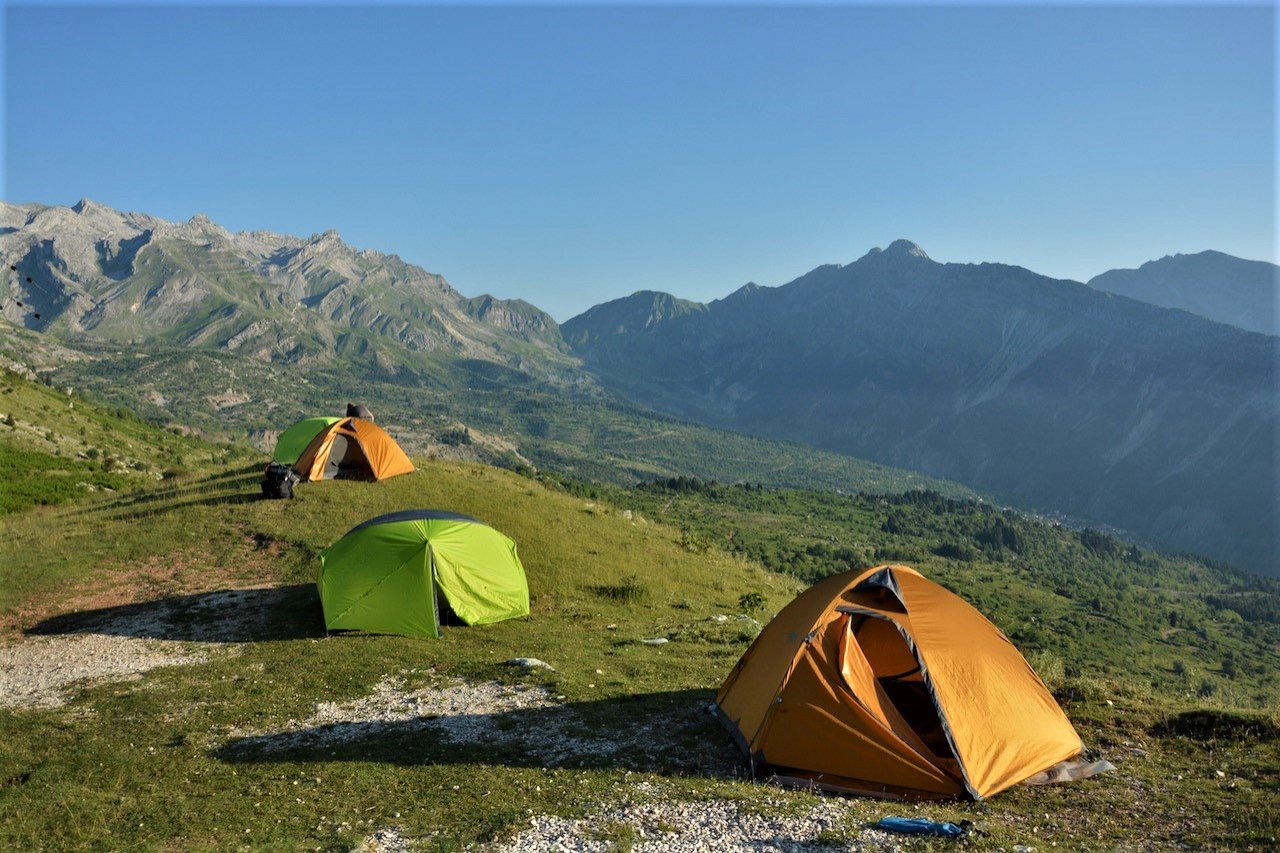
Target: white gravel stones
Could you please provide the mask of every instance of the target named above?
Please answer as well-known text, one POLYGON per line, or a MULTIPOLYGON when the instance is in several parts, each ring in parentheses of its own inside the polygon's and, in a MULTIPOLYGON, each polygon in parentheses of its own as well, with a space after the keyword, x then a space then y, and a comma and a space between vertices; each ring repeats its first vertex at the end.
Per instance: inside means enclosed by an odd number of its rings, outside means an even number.
POLYGON ((541 815, 532 817, 529 828, 497 848, 505 853, 541 853, 545 851, 605 851, 617 849, 618 836, 629 838, 632 851, 683 853, 710 851, 739 851, 791 853, 806 851, 863 850, 897 849, 899 841, 891 835, 862 825, 852 817, 849 804, 837 798, 819 798, 810 808, 795 815, 760 813, 746 809, 733 801, 672 802, 644 794, 660 794, 658 787, 642 783, 633 789, 642 799, 628 799, 581 820, 541 815))
POLYGON ((689 728, 708 726, 700 704, 693 703, 670 714, 645 713, 622 724, 597 719, 591 703, 579 706, 564 703, 546 686, 456 682, 410 690, 400 676, 385 677, 369 695, 345 702, 321 702, 307 720, 291 720, 275 732, 232 730, 235 751, 277 752, 297 748, 313 749, 414 731, 429 732, 456 744, 481 744, 494 756, 515 755, 543 766, 572 766, 611 760, 625 761, 633 770, 658 770, 676 763, 685 772, 732 776, 741 768, 735 751, 717 738, 689 737, 689 728))
POLYGON ((505 685, 498 682, 470 683, 462 682, 414 690, 407 689, 403 677, 391 676, 382 679, 370 694, 348 702, 321 702, 307 720, 289 720, 280 732, 254 733, 239 743, 241 747, 252 746, 269 752, 299 745, 315 746, 342 743, 370 736, 389 726, 433 729, 454 741, 478 740, 488 737, 498 715, 531 709, 552 707, 555 703, 544 686, 505 685))
POLYGON ((134 679, 155 668, 204 662, 214 651, 225 651, 245 640, 258 637, 268 617, 288 593, 282 589, 255 587, 176 596, 158 601, 120 605, 100 611, 62 614, 44 622, 41 635, 30 635, 17 642, 0 645, 0 707, 57 707, 70 699, 78 682, 134 679))
POLYGON ((404 679, 397 677, 386 677, 367 696, 345 703, 324 702, 317 705, 315 715, 300 725, 308 727, 347 722, 397 722, 421 718, 464 737, 478 725, 473 721, 482 715, 502 713, 532 708, 546 708, 555 704, 544 686, 507 685, 496 682, 470 683, 462 682, 410 691, 405 689, 404 679))
POLYGON ((391 828, 387 829, 380 829, 364 839, 356 849, 354 853, 409 853, 413 848, 410 842, 402 836, 398 828, 391 828))
POLYGON ((70 698, 72 685, 78 682, 102 679, 119 680, 139 678, 143 672, 159 667, 199 663, 207 658, 203 652, 189 649, 187 644, 122 636, 90 634, 63 636, 35 637, 12 645, 0 646, 0 706, 50 708, 64 704, 70 698))
POLYGON ((646 645, 656 646, 665 645, 670 641, 665 637, 656 637, 658 638, 645 639, 641 642, 646 645))

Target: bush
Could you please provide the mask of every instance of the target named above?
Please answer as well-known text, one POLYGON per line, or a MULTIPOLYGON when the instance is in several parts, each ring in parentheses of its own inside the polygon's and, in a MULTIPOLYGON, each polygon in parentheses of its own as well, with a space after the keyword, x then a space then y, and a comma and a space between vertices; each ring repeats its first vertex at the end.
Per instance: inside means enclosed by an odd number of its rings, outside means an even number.
POLYGON ((763 609, 766 603, 764 597, 758 592, 752 591, 741 596, 738 601, 739 607, 745 612, 755 612, 763 609))
POLYGON ((464 446, 472 444, 472 439, 468 428, 464 426, 460 428, 454 428, 441 433, 438 438, 441 443, 450 446, 464 446))
POLYGON ((1245 741, 1268 741, 1280 739, 1280 724, 1266 715, 1258 713, 1202 709, 1180 713, 1162 720, 1150 728, 1151 734, 1158 736, 1181 736, 1204 741, 1219 739, 1245 741))
POLYGON ((939 544, 932 551, 935 555, 946 558, 969 562, 975 559, 977 555, 974 549, 964 544, 947 542, 939 544))

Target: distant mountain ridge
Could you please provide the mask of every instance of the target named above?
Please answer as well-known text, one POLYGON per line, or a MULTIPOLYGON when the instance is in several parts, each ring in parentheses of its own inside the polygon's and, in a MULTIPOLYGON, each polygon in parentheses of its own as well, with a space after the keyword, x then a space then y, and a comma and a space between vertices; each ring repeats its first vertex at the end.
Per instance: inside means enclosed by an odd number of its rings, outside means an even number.
POLYGON ((1278 407, 1275 391, 1277 340, 1002 264, 940 264, 910 241, 898 241, 846 265, 824 265, 779 288, 751 288, 707 305, 687 304, 677 315, 646 324, 618 325, 618 318, 647 316, 661 295, 642 293, 599 306, 562 324, 562 333, 606 384, 640 403, 731 429, 792 440, 958 480, 1021 506, 1059 510, 1115 525, 1170 547, 1207 553, 1268 573, 1280 565, 1275 484, 1278 407))
POLYGON ((1219 322, 1226 323, 1251 331, 1272 335, 1280 334, 1280 266, 1262 261, 1246 260, 1215 251, 1205 251, 1194 254, 1178 254, 1147 262, 1137 269, 1115 269, 1095 277, 1087 283, 1092 287, 1165 307, 1181 309, 1219 322))
MULTIPOLYGON (((273 408, 377 389, 403 413, 414 412, 430 389, 438 420, 449 410, 519 435, 544 464, 583 465, 614 429, 598 409, 619 398, 705 424, 806 445, 963 482, 1027 509, 1054 511, 1122 528, 1163 546, 1197 551, 1267 573, 1280 567, 1275 518, 1277 340, 1004 264, 937 264, 916 244, 901 239, 848 264, 824 264, 780 288, 749 284, 705 305, 651 289, 598 305, 562 325, 525 300, 462 296, 443 278, 390 254, 350 247, 333 230, 303 238, 262 231, 231 233, 202 215, 178 223, 85 201, 71 207, 0 204, 0 250, 6 263, 2 313, 73 355, 56 369, 65 380, 88 380, 103 393, 129 375, 138 381, 120 396, 156 415, 266 431, 281 417, 273 408), (277 394, 280 384, 314 384, 306 394, 277 394), (555 417, 541 411, 555 397, 555 417)), ((700 459, 721 439, 694 431, 664 460, 700 459)), ((653 453, 632 465, 637 477, 672 470, 653 453)), ((765 471, 755 457, 725 470, 765 471)), ((627 413, 638 437, 648 426, 641 413, 627 413)), ((628 460, 635 443, 614 447, 614 460, 628 460)), ((767 481, 794 485, 781 470, 767 481)), ((800 483, 828 482, 808 472, 800 483)))
POLYGON ((282 363, 302 363, 348 354, 388 367, 404 360, 406 351, 498 362, 549 375, 570 365, 557 324, 549 315, 524 301, 462 296, 443 278, 386 253, 350 248, 334 230, 302 238, 262 231, 229 232, 200 213, 185 222, 172 222, 144 214, 121 212, 86 199, 71 207, 0 204, 0 253, 19 270, 8 290, 4 313, 8 319, 45 332, 119 342, 153 340, 189 346, 210 346, 282 363), (34 310, 17 309, 14 297, 34 310))

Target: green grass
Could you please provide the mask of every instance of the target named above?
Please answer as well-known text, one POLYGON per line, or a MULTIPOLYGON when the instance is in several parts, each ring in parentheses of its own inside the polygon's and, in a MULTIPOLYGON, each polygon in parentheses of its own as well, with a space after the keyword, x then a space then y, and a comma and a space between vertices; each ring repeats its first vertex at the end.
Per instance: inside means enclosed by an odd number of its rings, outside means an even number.
MULTIPOLYGON (((748 809, 804 809, 811 795, 733 778, 740 759, 725 733, 700 709, 758 629, 754 621, 737 615, 745 598, 765 621, 804 585, 799 579, 724 548, 713 516, 680 509, 687 528, 654 522, 636 492, 589 500, 571 490, 481 465, 424 462, 420 473, 372 485, 340 482, 303 485, 294 501, 247 500, 256 490, 257 468, 181 478, 137 492, 9 517, 0 548, 0 606, 30 626, 79 596, 153 570, 142 603, 197 591, 261 582, 286 588, 269 619, 202 664, 154 670, 139 681, 91 685, 62 710, 0 710, 0 848, 224 848, 241 844, 289 849, 349 847, 379 827, 395 826, 433 850, 511 836, 537 812, 583 817, 629 792, 634 781, 659 782, 677 799, 729 798, 748 809), (518 541, 533 597, 531 618, 480 628, 454 628, 440 642, 365 635, 322 636, 312 580, 317 552, 363 518, 406 507, 443 507, 480 517, 518 541), (442 743, 410 725, 384 725, 339 746, 297 746, 266 753, 239 739, 309 717, 318 703, 363 697, 390 674, 416 689, 461 678, 547 685, 563 701, 586 740, 649 726, 654 744, 605 756, 589 749, 547 762, 502 739, 466 746, 442 743), (514 656, 542 658, 557 669, 524 672, 502 665, 514 656), (706 547, 690 547, 691 530, 707 537, 706 547), (664 647, 638 642, 658 635, 672 638, 664 647)), ((973 819, 987 834, 964 843, 975 847, 1165 845, 1263 849, 1275 834, 1280 755, 1273 712, 1223 711, 1117 673, 1064 675, 1058 691, 1088 745, 1118 763, 1119 772, 1070 786, 1009 791, 984 804, 930 804, 918 812, 942 819, 973 819)), ((833 828, 831 838, 854 837, 867 821, 916 807, 854 799, 847 828, 833 828)), ((495 723, 501 731, 546 731, 546 711, 501 713, 495 723)), ((235 618, 200 606, 198 591, 185 619, 208 622, 235 618)), ((625 847, 632 835, 626 826, 603 824, 597 836, 625 847)), ((1010 589, 1012 601, 1040 602, 1045 597, 1030 584, 1010 589)), ((868 547, 900 547, 868 527, 868 547)), ((767 532, 769 515, 756 507, 753 516, 767 532)))
MULTIPOLYGON (((977 504, 919 491, 903 496, 844 495, 717 485, 689 478, 631 488, 509 471, 478 464, 419 460, 420 473, 377 484, 334 482, 302 485, 293 501, 257 500, 261 460, 190 438, 6 375, 19 441, 0 435, 16 483, 44 483, 34 508, 0 517, 0 625, 40 633, 30 643, 93 627, 94 611, 153 620, 133 635, 189 643, 215 628, 228 640, 200 663, 153 670, 137 680, 85 684, 62 709, 0 709, 0 849, 349 848, 378 828, 395 826, 426 850, 453 850, 514 835, 534 813, 586 817, 625 796, 732 800, 746 811, 795 815, 812 805, 812 795, 743 779, 741 758, 723 730, 703 711, 718 684, 766 621, 807 584, 836 570, 890 560, 907 560, 980 606, 1021 647, 1053 688, 1089 746, 1118 765, 1117 773, 1073 785, 1007 791, 986 804, 906 805, 852 799, 846 823, 823 834, 833 844, 855 839, 867 824, 891 812, 973 820, 984 832, 962 846, 1273 848, 1280 781, 1276 592, 1271 585, 1193 559, 1163 556, 977 504), (529 577, 531 617, 486 627, 448 629, 440 642, 360 634, 324 637, 313 582, 318 552, 364 518, 409 507, 444 508, 480 517, 516 540, 529 577), (403 679, 407 689, 445 687, 459 679, 543 686, 561 700, 553 707, 496 713, 485 743, 451 744, 411 720, 374 726, 339 744, 271 738, 320 704, 363 698, 388 676, 403 679), (97 474, 123 477, 117 492, 53 494, 54 484, 97 474), (559 733, 581 744, 551 758, 530 750, 521 733, 559 733), (84 447, 121 447, 129 474, 93 470, 84 447), (556 671, 506 667, 513 657, 540 657, 556 671), (264 585, 234 607, 215 591, 264 585), (180 456, 185 464, 162 480, 161 465, 180 456), (591 745, 636 735, 612 752, 591 745), (638 794, 639 781, 661 784, 661 793, 638 794), (283 746, 269 751, 253 735, 283 746)), ((603 820, 588 833, 623 850, 640 840, 630 825, 603 820)), ((639 422, 623 419, 605 432, 624 444, 639 422)))
POLYGON ((641 516, 680 527, 686 549, 718 548, 808 584, 835 572, 892 562, 906 562, 970 600, 1005 630, 1051 684, 1072 677, 1117 679, 1146 687, 1162 695, 1227 707, 1280 708, 1280 581, 1249 576, 1199 559, 1147 551, 1090 530, 1078 532, 984 504, 919 491, 900 495, 850 495, 718 485, 687 479, 624 489, 560 481, 560 487, 632 509, 641 516))
POLYGON ((214 447, 205 442, 169 431, 144 421, 126 409, 105 407, 58 389, 32 382, 10 371, 0 372, 0 483, 0 515, 36 507, 56 505, 102 491, 123 491, 188 471, 199 471, 249 458, 245 448, 214 447))

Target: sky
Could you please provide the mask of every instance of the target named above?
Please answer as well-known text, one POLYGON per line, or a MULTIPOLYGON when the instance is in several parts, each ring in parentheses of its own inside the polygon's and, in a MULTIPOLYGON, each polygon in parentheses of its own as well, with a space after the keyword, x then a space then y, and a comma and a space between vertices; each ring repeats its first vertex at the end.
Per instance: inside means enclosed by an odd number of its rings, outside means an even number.
POLYGON ((333 228, 354 246, 391 252, 446 277, 462 293, 524 298, 563 321, 592 305, 644 288, 707 301, 745 284, 780 285, 822 263, 847 263, 899 237, 914 240, 938 261, 1016 263, 1050 276, 1079 279, 1174 253, 1215 249, 1248 258, 1276 261, 1276 16, 1271 6, 420 6, 9 5, 4 6, 3 199, 70 205, 81 198, 177 220, 201 211, 231 230, 262 229, 305 235, 333 228))

